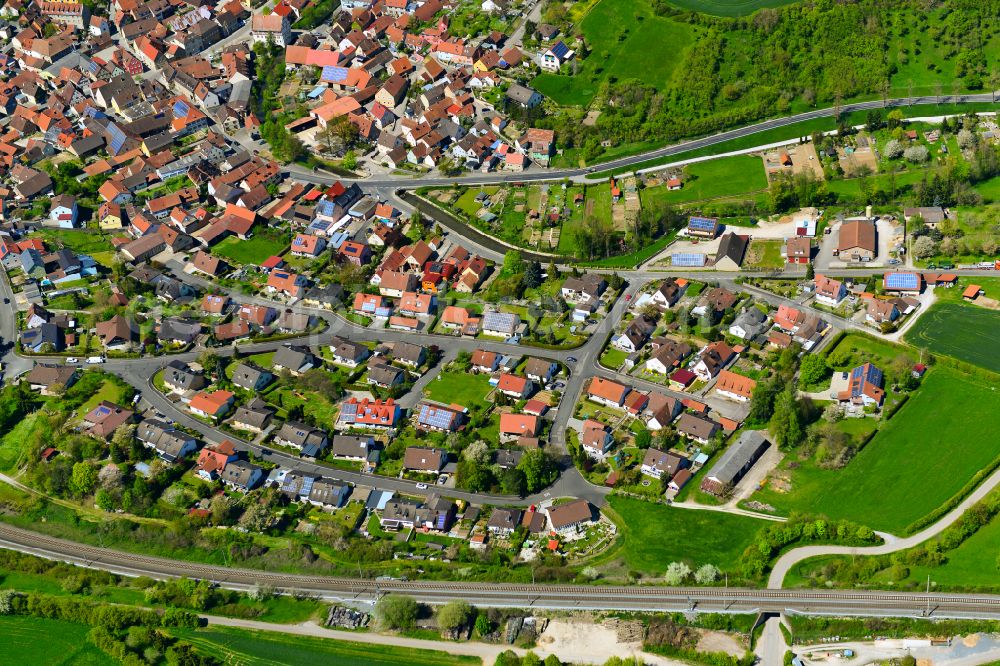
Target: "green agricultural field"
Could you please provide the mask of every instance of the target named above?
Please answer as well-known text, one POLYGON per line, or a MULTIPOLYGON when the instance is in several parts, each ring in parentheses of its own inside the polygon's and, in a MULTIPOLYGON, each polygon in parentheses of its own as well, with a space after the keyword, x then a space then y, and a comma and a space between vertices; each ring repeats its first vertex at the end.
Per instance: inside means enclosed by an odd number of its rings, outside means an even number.
POLYGON ((838 470, 819 469, 812 461, 800 462, 796 469, 781 468, 791 481, 790 492, 781 492, 767 486, 751 498, 772 505, 784 514, 797 511, 851 520, 900 535, 913 522, 927 515, 956 495, 978 471, 988 466, 998 454, 994 442, 1000 403, 1000 395, 987 382, 971 378, 951 368, 937 366, 930 371, 920 387, 908 401, 845 468, 838 470), (971 413, 974 409, 975 418, 963 418, 971 413))
POLYGON ((749 15, 759 9, 779 7, 791 3, 797 0, 672 0, 672 4, 687 10, 697 12, 719 16, 733 17, 749 15))
POLYGON ((591 54, 579 66, 578 72, 573 76, 544 73, 533 79, 532 84, 538 91, 562 105, 571 106, 586 106, 599 91, 604 82, 610 79, 622 80, 638 78, 650 86, 667 89, 675 66, 683 59, 678 55, 692 43, 692 29, 687 25, 655 15, 646 0, 601 0, 583 19, 578 26, 590 46, 591 54))
POLYGON ((425 390, 426 396, 431 400, 447 404, 456 403, 471 410, 484 408, 489 404, 485 397, 492 389, 486 375, 477 375, 457 370, 441 372, 435 379, 430 381, 425 390))
POLYGON ((59 620, 17 616, 1 616, 0 621, 0 663, 45 666, 65 665, 84 666, 115 663, 113 659, 87 641, 88 626, 59 620))
MULTIPOLYGON (((935 304, 914 323, 905 334, 906 341, 914 345, 935 353, 947 355, 1000 373, 1000 356, 996 352, 996 344, 1000 337, 1000 311, 964 303, 950 302, 935 304)), ((953 290, 958 291, 962 287, 957 287, 953 290)))
POLYGON ((237 264, 247 264, 258 265, 271 256, 280 254, 288 248, 290 241, 287 235, 259 231, 247 240, 242 240, 234 236, 225 239, 212 249, 213 254, 230 259, 237 264))
POLYGON ((212 655, 226 663, 235 665, 278 664, 312 666, 316 664, 365 664, 369 666, 455 666, 463 664, 479 664, 481 659, 451 655, 444 652, 396 647, 276 633, 217 627, 199 630, 170 629, 170 633, 195 645, 199 652, 212 655))
POLYGON ((682 190, 671 191, 663 185, 643 190, 641 196, 645 205, 656 203, 674 204, 721 197, 737 196, 759 191, 767 188, 767 181, 762 162, 759 157, 741 155, 709 160, 692 164, 684 168, 687 175, 682 190))
POLYGON ((713 564, 724 570, 733 566, 743 551, 752 541, 758 530, 766 525, 764 521, 743 516, 710 511, 683 509, 612 495, 609 499, 611 508, 621 518, 620 527, 622 536, 621 548, 627 567, 651 576, 662 576, 668 564, 674 561, 685 561, 694 568, 707 563, 713 564))

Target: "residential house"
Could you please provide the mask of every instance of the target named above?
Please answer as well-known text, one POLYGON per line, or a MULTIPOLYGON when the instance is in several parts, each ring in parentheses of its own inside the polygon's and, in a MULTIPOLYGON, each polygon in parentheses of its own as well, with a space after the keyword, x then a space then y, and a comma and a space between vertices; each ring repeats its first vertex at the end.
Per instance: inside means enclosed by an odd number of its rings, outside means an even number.
POLYGON ((160 458, 169 463, 175 463, 197 450, 198 442, 193 436, 178 430, 171 424, 155 419, 145 419, 138 426, 136 430, 136 439, 145 446, 154 450, 160 458))
POLYGON ((665 375, 671 373, 674 369, 679 367, 682 361, 691 354, 691 348, 687 343, 664 337, 657 345, 652 355, 646 362, 645 366, 646 370, 665 375))
POLYGON ((358 366, 368 358, 370 354, 369 348, 363 344, 350 341, 337 337, 331 342, 330 349, 333 354, 333 359, 335 363, 353 368, 358 366))
POLYGON ((329 442, 327 434, 322 430, 297 421, 286 421, 275 435, 275 443, 297 449, 305 456, 316 458, 326 449, 329 442))
POLYGON ((541 427, 541 419, 537 416, 525 414, 518 414, 505 412, 500 415, 499 433, 502 442, 516 440, 522 437, 535 437, 539 434, 541 427))
POLYGON ((403 470, 413 471, 423 473, 439 473, 443 468, 448 459, 448 455, 447 451, 441 449, 425 447, 407 447, 404 454, 403 465, 403 470))
POLYGON ((248 361, 239 363, 234 370, 231 379, 235 385, 248 391, 255 392, 260 391, 273 381, 275 375, 268 371, 248 361))
POLYGON ((670 478, 680 470, 689 467, 690 463, 689 459, 685 456, 679 453, 672 451, 664 451, 650 447, 646 452, 640 469, 642 474, 659 479, 665 474, 670 478))
POLYGON ((439 432, 453 432, 459 429, 465 418, 465 409, 458 405, 445 406, 440 404, 425 402, 421 402, 417 407, 416 425, 419 430, 429 430, 439 432))
POLYGON ((81 422, 81 428, 88 434, 99 439, 108 440, 119 427, 131 421, 135 413, 109 401, 104 400, 99 403, 84 416, 81 422))
POLYGON ((767 315, 759 308, 752 305, 743 309, 730 326, 728 330, 729 334, 734 336, 742 340, 750 340, 762 334, 767 329, 767 315))
POLYGON ((227 463, 219 475, 219 479, 227 486, 233 489, 243 492, 248 492, 257 486, 263 478, 263 473, 261 468, 246 461, 242 460, 236 460, 227 463))
POLYGON ((723 341, 717 341, 706 346, 702 351, 697 362, 693 368, 693 372, 703 381, 709 381, 714 377, 736 356, 736 352, 727 344, 723 341))
POLYGON ((199 416, 210 418, 214 420, 218 420, 232 409, 235 402, 235 397, 233 393, 223 390, 217 390, 210 393, 202 391, 193 396, 188 405, 188 410, 199 416))
POLYGON ((895 302, 873 298, 868 300, 866 315, 867 322, 874 325, 879 325, 883 323, 891 323, 896 321, 900 316, 900 312, 895 302))
POLYGON ((270 426, 272 418, 275 412, 263 399, 256 397, 247 404, 238 407, 229 423, 232 427, 242 430, 259 433, 264 432, 270 426))
POLYGON ((631 388, 610 380, 595 376, 591 380, 587 390, 587 398, 592 401, 612 407, 617 408, 622 408, 624 404, 626 396, 630 392, 631 388))
POLYGON ((584 451, 588 456, 599 460, 603 460, 613 445, 614 441, 611 431, 605 424, 595 420, 589 419, 583 423, 580 435, 580 443, 584 451))
POLYGON ((123 315, 119 314, 106 321, 98 322, 95 327, 95 332, 103 347, 107 350, 128 350, 136 340, 138 335, 133 323, 123 315))
POLYGON ((548 360, 530 356, 525 365, 525 374, 528 379, 543 387, 550 383, 558 370, 558 364, 548 360))
POLYGON ((510 338, 514 335, 521 324, 520 318, 517 314, 494 311, 486 311, 482 317, 481 328, 483 334, 489 336, 506 338, 510 338))
POLYGON ((856 406, 865 407, 871 406, 878 407, 882 405, 885 396, 884 385, 884 373, 872 363, 868 362, 851 370, 849 377, 848 388, 837 395, 839 402, 848 402, 856 406))
POLYGON ((486 351, 478 348, 472 355, 470 359, 471 369, 475 372, 492 373, 498 369, 501 359, 500 355, 494 352, 486 351))
POLYGON ((662 282, 658 288, 652 295, 651 302, 661 308, 666 309, 675 305, 683 293, 686 283, 682 286, 678 281, 673 278, 667 278, 662 282))
POLYGON ((374 429, 376 430, 391 431, 395 429, 400 419, 400 407, 391 398, 384 401, 380 400, 358 399, 353 397, 342 403, 337 425, 340 428, 374 429))
POLYGON ((740 402, 749 402, 752 396, 753 390, 756 388, 757 382, 750 378, 735 373, 728 370, 723 370, 719 372, 715 386, 715 390, 724 397, 740 402))
POLYGON ((564 534, 576 532, 584 525, 594 522, 594 514, 591 505, 585 499, 578 499, 571 502, 552 506, 547 510, 549 523, 552 530, 559 534, 564 534))
POLYGON ((170 361, 167 365, 162 376, 162 381, 167 388, 174 392, 182 392, 194 390, 200 390, 206 386, 207 382, 201 369, 196 370, 191 368, 187 363, 176 359, 170 361))
POLYGON ((208 446, 202 448, 195 470, 198 476, 209 481, 216 480, 227 465, 236 461, 238 457, 234 444, 230 440, 225 440, 214 447, 208 446))
POLYGON ((509 536, 520 526, 523 512, 519 509, 495 508, 487 522, 487 531, 492 535, 499 537, 505 537, 509 536))
POLYGON ((716 422, 707 418, 687 413, 683 413, 676 423, 676 431, 680 435, 703 444, 708 444, 711 439, 720 430, 720 425, 716 422))
POLYGON ((59 394, 73 385, 78 377, 78 369, 62 365, 53 365, 42 363, 38 363, 25 375, 23 381, 27 382, 31 390, 47 396, 59 394))
POLYGON ((497 384, 497 390, 509 397, 518 400, 526 399, 534 390, 534 383, 524 377, 508 373, 502 373, 499 378, 497 384))
POLYGON ((321 364, 307 347, 299 345, 283 345, 276 350, 272 358, 272 367, 278 371, 287 370, 293 375, 299 375, 321 364))
POLYGON ((832 307, 837 307, 847 295, 847 289, 845 284, 841 281, 817 274, 814 279, 815 289, 815 300, 819 303, 832 307))
POLYGON ((332 440, 330 448, 330 455, 335 459, 363 462, 370 459, 373 452, 377 451, 376 442, 373 437, 369 436, 347 435, 335 435, 332 440))

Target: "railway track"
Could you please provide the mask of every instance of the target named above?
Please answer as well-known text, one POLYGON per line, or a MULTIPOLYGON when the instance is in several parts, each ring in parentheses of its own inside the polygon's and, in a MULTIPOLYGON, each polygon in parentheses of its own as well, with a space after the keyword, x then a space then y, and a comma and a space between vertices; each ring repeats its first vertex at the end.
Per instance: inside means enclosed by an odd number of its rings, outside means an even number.
POLYGON ((302 592, 333 600, 348 600, 370 603, 386 593, 406 593, 425 603, 442 603, 459 598, 483 606, 579 609, 732 612, 791 612, 808 614, 949 617, 1000 619, 1000 595, 922 594, 872 591, 807 590, 699 587, 540 585, 446 581, 414 581, 314 576, 219 566, 136 554, 72 542, 0 523, 0 546, 130 576, 144 575, 161 579, 185 577, 209 580, 231 589, 246 590, 258 585, 269 585, 286 592, 302 592))

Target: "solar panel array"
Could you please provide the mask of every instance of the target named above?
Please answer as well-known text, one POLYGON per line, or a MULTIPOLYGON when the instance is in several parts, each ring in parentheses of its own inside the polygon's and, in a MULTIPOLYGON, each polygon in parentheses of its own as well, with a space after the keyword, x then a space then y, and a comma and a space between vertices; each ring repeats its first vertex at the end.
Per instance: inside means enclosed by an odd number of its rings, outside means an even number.
POLYGON ((918 275, 914 273, 888 273, 885 279, 885 285, 887 289, 895 290, 900 289, 915 290, 919 288, 920 279, 918 275))
POLYGON ((688 228, 693 230, 706 231, 706 232, 715 230, 717 226, 717 220, 713 218, 707 218, 693 216, 689 218, 688 228))
POLYGON ((343 67, 331 66, 324 66, 322 71, 321 80, 331 82, 346 81, 348 74, 348 69, 343 67))
POLYGON ((874 365, 868 364, 867 381, 873 385, 881 387, 883 382, 883 372, 874 365))
POLYGON ((114 123, 109 123, 107 127, 108 132, 111 137, 110 146, 112 154, 116 154, 121 151, 127 139, 127 137, 123 131, 114 123))
POLYGON ((447 409, 429 404, 422 404, 418 419, 419 423, 435 428, 444 429, 450 428, 454 417, 454 413, 447 409))
POLYGON ((550 50, 556 57, 562 58, 569 52, 569 48, 563 41, 559 41, 559 42, 552 46, 550 50))
POLYGON ((483 328, 490 330, 507 330, 513 327, 514 321, 514 314, 491 311, 485 313, 483 320, 483 328))
POLYGON ((187 103, 181 100, 179 100, 174 103, 172 110, 175 118, 186 118, 190 111, 190 108, 187 103))
POLYGON ((671 255, 671 262, 673 266, 684 267, 701 267, 705 265, 706 261, 706 254, 690 253, 675 253, 671 255))

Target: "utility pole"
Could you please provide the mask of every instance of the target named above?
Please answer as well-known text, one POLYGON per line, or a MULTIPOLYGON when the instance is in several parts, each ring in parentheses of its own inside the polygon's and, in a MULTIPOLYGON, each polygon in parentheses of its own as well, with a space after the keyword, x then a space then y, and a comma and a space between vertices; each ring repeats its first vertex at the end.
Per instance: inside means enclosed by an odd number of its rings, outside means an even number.
POLYGON ((931 612, 930 607, 930 599, 929 595, 930 591, 930 576, 929 573, 927 577, 926 598, 926 617, 929 617, 931 612))

